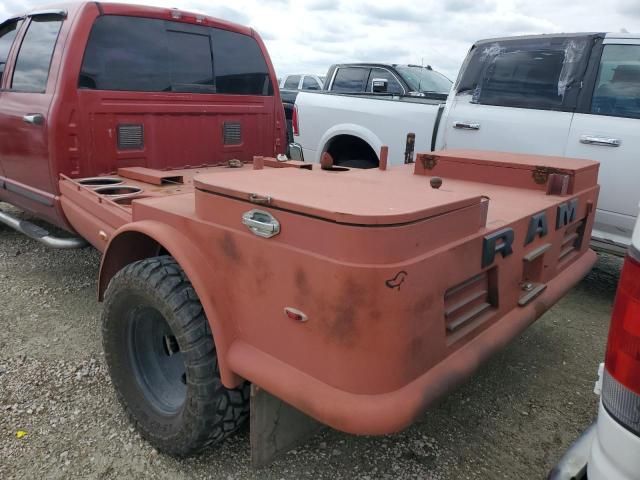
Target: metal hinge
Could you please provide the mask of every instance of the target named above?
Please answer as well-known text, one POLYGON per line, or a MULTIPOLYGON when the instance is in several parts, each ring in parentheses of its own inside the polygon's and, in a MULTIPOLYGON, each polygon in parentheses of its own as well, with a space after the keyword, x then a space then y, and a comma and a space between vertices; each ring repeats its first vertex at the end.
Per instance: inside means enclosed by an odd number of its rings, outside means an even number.
POLYGON ((533 170, 532 175, 533 179, 536 184, 542 185, 546 184, 549 178, 549 175, 557 173, 561 173, 561 171, 555 168, 538 166, 533 170))
POLYGON ((437 166, 438 162, 437 156, 435 155, 426 154, 422 154, 418 156, 421 162, 422 162, 423 166, 426 170, 432 170, 437 166))

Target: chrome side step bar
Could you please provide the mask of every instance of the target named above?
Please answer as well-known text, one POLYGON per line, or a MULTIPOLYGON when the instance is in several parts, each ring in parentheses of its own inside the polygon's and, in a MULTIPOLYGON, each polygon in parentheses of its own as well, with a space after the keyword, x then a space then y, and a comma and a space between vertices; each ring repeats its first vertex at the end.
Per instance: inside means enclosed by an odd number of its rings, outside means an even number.
POLYGON ((11 215, 0 210, 0 222, 8 226, 32 239, 37 241, 51 248, 62 249, 72 249, 85 247, 89 244, 82 237, 67 237, 69 238, 56 237, 46 230, 28 221, 18 219, 11 215))

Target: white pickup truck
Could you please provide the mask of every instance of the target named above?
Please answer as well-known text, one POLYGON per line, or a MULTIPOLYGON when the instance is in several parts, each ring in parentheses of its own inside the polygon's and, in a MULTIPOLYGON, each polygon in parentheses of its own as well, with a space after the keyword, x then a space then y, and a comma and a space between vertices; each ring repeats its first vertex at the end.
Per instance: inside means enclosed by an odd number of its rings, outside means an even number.
POLYGON ((594 246, 618 253, 624 252, 630 244, 640 196, 640 34, 559 34, 483 40, 473 45, 445 102, 429 96, 416 96, 414 92, 391 91, 385 82, 370 75, 366 92, 333 89, 337 76, 348 77, 350 66, 331 67, 323 92, 301 92, 296 99, 294 118, 294 140, 301 146, 305 161, 318 162, 323 154, 330 153, 336 165, 375 167, 382 145, 389 146, 389 163, 411 161, 411 156, 405 157, 408 133, 415 134, 415 152, 455 148, 466 148, 586 158, 601 161, 600 182, 602 188, 593 235, 594 246))

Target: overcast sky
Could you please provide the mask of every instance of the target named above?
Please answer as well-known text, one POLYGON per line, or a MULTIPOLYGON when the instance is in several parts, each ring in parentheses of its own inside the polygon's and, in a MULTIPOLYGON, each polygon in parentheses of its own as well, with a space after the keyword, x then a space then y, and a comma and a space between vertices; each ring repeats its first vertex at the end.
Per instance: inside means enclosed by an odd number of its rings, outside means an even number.
MULTIPOLYGON (((640 32, 640 0, 576 0, 570 1, 536 0, 424 0, 418 1, 398 0, 394 2, 362 0, 236 0, 232 2, 197 0, 140 0, 129 2, 172 7, 204 13, 254 27, 264 39, 279 75, 302 72, 324 74, 330 64, 338 62, 373 61, 395 63, 429 64, 453 79, 470 45, 476 40, 490 37, 538 33, 587 31, 640 32)), ((4 17, 10 14, 21 13, 38 4, 50 4, 52 0, 0 0, 0 14, 4 17)))

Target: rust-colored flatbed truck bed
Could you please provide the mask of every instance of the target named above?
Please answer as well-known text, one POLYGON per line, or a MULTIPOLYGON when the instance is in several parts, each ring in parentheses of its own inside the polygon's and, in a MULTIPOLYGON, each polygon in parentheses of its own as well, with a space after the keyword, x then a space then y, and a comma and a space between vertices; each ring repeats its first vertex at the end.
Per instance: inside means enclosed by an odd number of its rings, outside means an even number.
POLYGON ((467 151, 418 155, 416 163, 382 170, 334 170, 262 167, 264 160, 238 168, 212 167, 200 170, 119 172, 124 184, 142 188, 141 198, 112 201, 66 177, 60 181, 63 211, 75 229, 104 253, 100 281, 100 297, 117 271, 137 260, 167 251, 183 269, 201 301, 214 336, 222 382, 229 389, 247 380, 324 424, 354 434, 385 434, 405 428, 432 402, 475 371, 482 361, 509 342, 557 301, 592 268, 596 256, 588 247, 598 193, 596 162, 559 158, 467 151))

